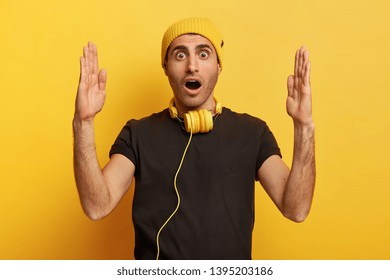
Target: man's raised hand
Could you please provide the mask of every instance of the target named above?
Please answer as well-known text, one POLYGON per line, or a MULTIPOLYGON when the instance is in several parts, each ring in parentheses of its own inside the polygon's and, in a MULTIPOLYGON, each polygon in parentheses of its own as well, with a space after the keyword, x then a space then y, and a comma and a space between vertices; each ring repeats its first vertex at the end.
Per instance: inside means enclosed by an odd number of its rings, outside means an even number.
POLYGON ((75 116, 79 121, 88 121, 93 120, 96 114, 102 110, 105 101, 106 91, 105 93, 107 76, 106 70, 103 69, 99 70, 97 48, 92 42, 89 42, 87 47, 86 45, 83 50, 83 55, 80 59, 80 77, 76 101, 75 116))
POLYGON ((312 104, 311 97, 310 74, 310 70, 309 53, 305 47, 302 47, 296 51, 295 58, 294 75, 289 76, 287 81, 288 95, 286 104, 287 112, 292 118, 295 124, 302 124, 300 125, 312 124, 312 104))

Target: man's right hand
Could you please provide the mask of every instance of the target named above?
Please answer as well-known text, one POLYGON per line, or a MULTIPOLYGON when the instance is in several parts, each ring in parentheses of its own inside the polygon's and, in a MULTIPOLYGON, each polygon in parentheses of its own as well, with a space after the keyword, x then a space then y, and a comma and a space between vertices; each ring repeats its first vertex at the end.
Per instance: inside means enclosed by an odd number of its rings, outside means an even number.
POLYGON ((99 70, 98 62, 97 47, 90 41, 87 46, 84 47, 83 52, 83 57, 80 58, 80 77, 76 101, 75 118, 81 121, 90 121, 94 119, 95 115, 102 110, 105 101, 106 91, 105 93, 106 86, 107 74, 105 69, 99 70))

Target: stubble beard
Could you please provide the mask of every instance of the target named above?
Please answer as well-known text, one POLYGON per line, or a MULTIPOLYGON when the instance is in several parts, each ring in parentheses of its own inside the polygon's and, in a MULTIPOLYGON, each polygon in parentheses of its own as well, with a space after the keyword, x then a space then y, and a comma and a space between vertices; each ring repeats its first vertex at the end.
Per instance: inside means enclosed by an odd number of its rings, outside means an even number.
MULTIPOLYGON (((187 111, 200 109, 204 105, 213 97, 214 89, 218 81, 218 74, 215 74, 207 83, 202 85, 203 87, 199 93, 195 95, 188 94, 179 84, 178 88, 171 80, 170 82, 176 102, 176 106, 181 107, 181 110, 187 111)), ((209 108, 205 108, 212 111, 216 108, 209 108)), ((180 112, 183 113, 185 112, 180 112)))

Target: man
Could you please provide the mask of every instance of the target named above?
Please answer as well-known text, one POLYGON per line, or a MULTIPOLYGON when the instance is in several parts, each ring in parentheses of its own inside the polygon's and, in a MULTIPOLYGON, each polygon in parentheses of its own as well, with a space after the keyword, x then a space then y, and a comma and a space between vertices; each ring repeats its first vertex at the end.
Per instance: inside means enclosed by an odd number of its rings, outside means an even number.
POLYGON ((74 133, 74 161, 75 177, 83 209, 88 217, 94 220, 102 219, 113 210, 127 191, 134 177, 136 183, 133 207, 133 219, 135 231, 135 258, 143 259, 251 259, 251 242, 254 219, 254 182, 258 180, 284 216, 296 222, 302 222, 308 214, 312 200, 315 181, 314 130, 311 109, 310 66, 307 50, 302 47, 296 52, 294 75, 288 77, 287 112, 294 122, 294 150, 291 171, 281 159, 280 150, 272 133, 263 120, 244 114, 238 114, 220 104, 213 92, 223 65, 223 40, 217 29, 208 19, 192 18, 175 22, 165 33, 162 44, 162 66, 171 86, 174 96, 168 109, 140 120, 131 120, 124 127, 110 151, 110 160, 103 169, 99 166, 95 150, 94 133, 94 118, 102 108, 105 100, 106 70, 99 70, 96 46, 90 42, 84 49, 84 54, 80 61, 81 71, 73 123, 74 133))

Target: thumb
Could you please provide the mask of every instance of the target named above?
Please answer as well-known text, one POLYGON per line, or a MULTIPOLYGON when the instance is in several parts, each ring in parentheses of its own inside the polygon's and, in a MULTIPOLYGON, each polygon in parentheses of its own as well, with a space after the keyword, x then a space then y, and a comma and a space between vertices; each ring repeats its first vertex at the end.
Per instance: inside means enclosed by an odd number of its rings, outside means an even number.
POLYGON ((107 71, 105 69, 101 69, 99 72, 98 78, 98 82, 99 88, 100 90, 105 91, 106 87, 107 75, 107 71))
POLYGON ((294 88, 294 76, 292 75, 290 75, 287 80, 287 86, 288 92, 288 96, 291 97, 293 96, 294 88))

